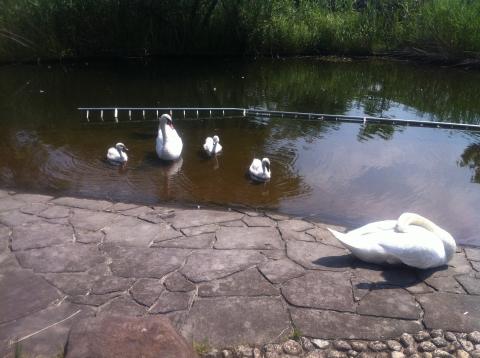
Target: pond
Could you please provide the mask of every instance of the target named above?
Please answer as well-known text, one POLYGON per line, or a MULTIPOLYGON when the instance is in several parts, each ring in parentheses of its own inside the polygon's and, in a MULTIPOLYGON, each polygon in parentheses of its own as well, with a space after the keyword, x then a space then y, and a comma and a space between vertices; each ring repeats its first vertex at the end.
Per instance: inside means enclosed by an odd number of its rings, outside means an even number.
POLYGON ((84 106, 181 107, 254 107, 280 110, 394 117, 398 118, 480 123, 480 73, 381 61, 331 62, 309 58, 303 59, 244 61, 223 59, 201 60, 171 60, 154 63, 113 63, 62 65, 21 65, 0 67, 0 187, 63 195, 81 196, 152 204, 170 201, 198 205, 209 203, 276 209, 287 214, 354 227, 373 221, 398 217, 401 212, 410 211, 424 215, 452 233, 459 243, 480 245, 480 135, 472 132, 439 129, 321 122, 279 118, 218 118, 186 119, 175 115, 173 123, 185 142, 182 160, 170 166, 158 161, 155 153, 156 121, 127 123, 88 124, 76 108, 84 106), (273 178, 268 184, 254 184, 244 175, 254 156, 271 158, 273 178), (121 140, 130 148, 128 165, 124 168, 109 165, 104 158, 107 148, 121 140), (219 134, 225 152, 217 158, 207 159, 201 155, 200 149, 205 136, 219 134))

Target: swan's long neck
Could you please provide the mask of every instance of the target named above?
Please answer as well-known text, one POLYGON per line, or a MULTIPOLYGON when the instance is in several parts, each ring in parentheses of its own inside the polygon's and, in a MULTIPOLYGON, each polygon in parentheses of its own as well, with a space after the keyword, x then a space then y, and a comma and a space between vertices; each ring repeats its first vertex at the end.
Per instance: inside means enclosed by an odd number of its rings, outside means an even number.
POLYGON ((162 133, 163 141, 165 143, 167 142, 166 125, 165 121, 162 121, 160 124, 160 129, 162 133))
POLYGON ((417 214, 411 213, 403 213, 399 218, 396 226, 396 230, 400 232, 406 232, 409 225, 416 225, 422 227, 435 234, 443 243, 447 260, 447 261, 451 259, 456 250, 456 243, 452 236, 446 231, 435 224, 431 221, 417 214))

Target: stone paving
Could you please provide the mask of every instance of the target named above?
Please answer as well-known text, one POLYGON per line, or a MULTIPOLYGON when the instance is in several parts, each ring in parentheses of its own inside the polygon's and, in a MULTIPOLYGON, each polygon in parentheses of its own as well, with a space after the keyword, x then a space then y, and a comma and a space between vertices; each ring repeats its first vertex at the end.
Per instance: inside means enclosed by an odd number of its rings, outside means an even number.
MULTIPOLYGON (((2 355, 13 354, 14 342, 21 340, 21 351, 33 355, 55 356, 64 349, 70 328, 78 319, 112 313, 135 316, 166 315, 188 341, 207 342, 210 346, 223 347, 241 344, 256 345, 284 341, 296 331, 309 338, 382 340, 427 329, 440 329, 457 332, 469 332, 480 329, 480 249, 460 247, 448 267, 425 271, 401 267, 383 268, 362 263, 351 256, 328 232, 325 224, 290 218, 279 214, 239 209, 195 209, 139 205, 92 200, 0 191, 0 351, 2 355)), ((341 231, 346 229, 336 226, 329 226, 341 231)))

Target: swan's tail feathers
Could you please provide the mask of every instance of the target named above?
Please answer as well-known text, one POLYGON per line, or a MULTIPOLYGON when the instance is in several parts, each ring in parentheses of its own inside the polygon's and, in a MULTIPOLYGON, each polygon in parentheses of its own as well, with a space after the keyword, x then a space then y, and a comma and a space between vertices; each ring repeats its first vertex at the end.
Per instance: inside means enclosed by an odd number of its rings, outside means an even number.
POLYGON ((346 248, 350 249, 351 247, 351 245, 349 243, 350 240, 349 240, 347 235, 345 234, 329 228, 327 228, 335 238, 341 242, 346 248))
POLYGON ((344 246, 348 249, 353 252, 356 248, 356 247, 353 241, 352 243, 352 238, 347 235, 329 228, 327 226, 328 231, 330 231, 335 238, 344 246))

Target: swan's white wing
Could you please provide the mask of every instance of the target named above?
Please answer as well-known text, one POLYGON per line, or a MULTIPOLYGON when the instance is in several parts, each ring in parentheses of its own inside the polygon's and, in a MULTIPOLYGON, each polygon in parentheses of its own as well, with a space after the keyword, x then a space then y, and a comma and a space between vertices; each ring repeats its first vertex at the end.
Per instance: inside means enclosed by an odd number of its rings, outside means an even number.
POLYGON ((107 158, 111 160, 119 160, 120 158, 119 154, 116 148, 112 147, 110 149, 109 147, 107 154, 107 158))
POLYGON ((443 243, 436 236, 426 229, 410 227, 409 233, 399 233, 394 237, 384 239, 379 242, 379 245, 389 254, 396 257, 402 262, 407 265, 423 269, 439 266, 445 264, 445 253, 443 243))
POLYGON ((208 153, 210 154, 212 152, 213 146, 213 138, 211 137, 207 137, 203 146, 204 150, 208 153))
POLYGON ((394 230, 396 225, 396 221, 394 220, 383 220, 385 221, 380 221, 371 223, 363 226, 354 230, 350 231, 347 235, 352 236, 360 236, 374 234, 374 233, 390 231, 394 230))
POLYGON ((222 151, 222 147, 220 143, 217 143, 215 149, 216 147, 215 152, 216 153, 218 153, 222 151))
POLYGON ((252 174, 257 175, 263 172, 262 163, 259 159, 254 159, 251 164, 250 169, 249 169, 252 174))

